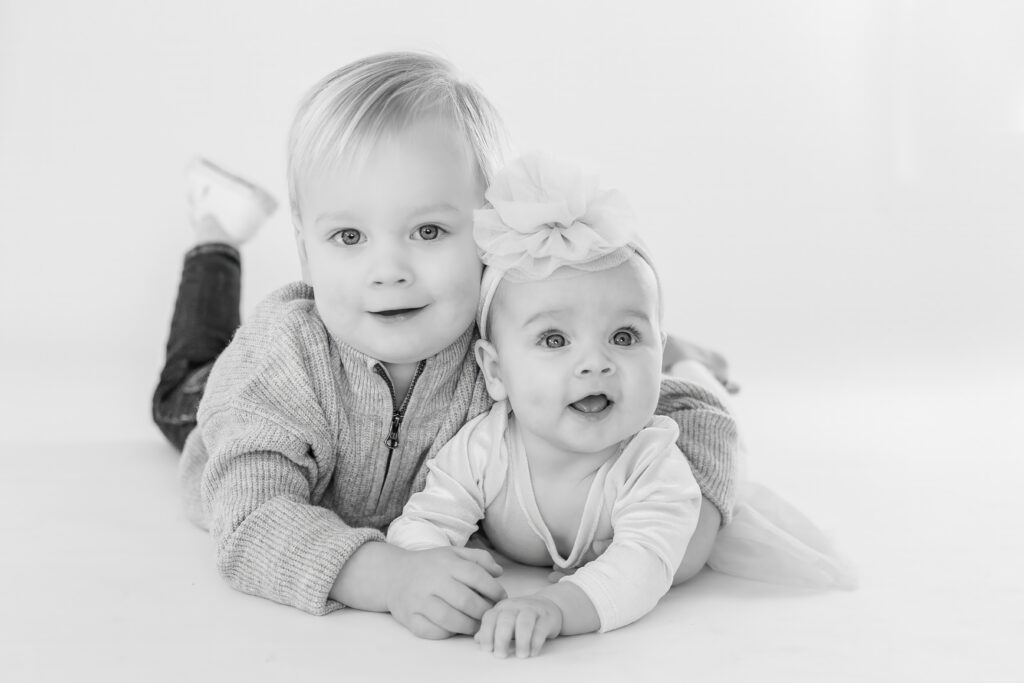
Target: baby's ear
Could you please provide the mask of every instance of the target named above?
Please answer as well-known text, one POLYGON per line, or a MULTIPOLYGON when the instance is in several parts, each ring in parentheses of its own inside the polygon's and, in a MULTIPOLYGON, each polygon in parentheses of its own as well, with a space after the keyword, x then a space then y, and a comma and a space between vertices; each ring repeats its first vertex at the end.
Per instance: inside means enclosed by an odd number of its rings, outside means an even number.
POLYGON ((301 271, 302 281, 309 285, 312 285, 309 277, 308 268, 308 261, 304 236, 301 226, 295 221, 294 228, 294 233, 301 271))
POLYGON ((475 355, 476 361, 482 372, 489 395, 495 402, 507 399, 507 392, 501 378, 500 365, 495 347, 490 341, 478 340, 475 346, 475 355))

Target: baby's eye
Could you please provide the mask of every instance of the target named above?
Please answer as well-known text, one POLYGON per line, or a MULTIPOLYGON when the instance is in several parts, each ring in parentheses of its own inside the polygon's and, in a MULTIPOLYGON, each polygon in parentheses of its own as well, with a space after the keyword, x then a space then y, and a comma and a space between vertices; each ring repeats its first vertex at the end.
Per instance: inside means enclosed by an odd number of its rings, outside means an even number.
POLYGON ((345 245, 354 245, 366 240, 364 236, 358 229, 343 229, 332 234, 330 239, 336 242, 340 242, 345 245))
POLYGON ((443 231, 443 229, 434 224, 429 224, 418 227, 415 234, 422 240, 428 241, 435 240, 440 236, 443 231))
POLYGON ((635 331, 627 329, 623 329, 615 332, 612 337, 612 344, 620 346, 631 346, 639 341, 638 336, 635 331))
POLYGON ((547 348, 557 349, 562 348, 567 345, 567 341, 563 335, 559 333, 546 333, 540 338, 540 343, 547 348))

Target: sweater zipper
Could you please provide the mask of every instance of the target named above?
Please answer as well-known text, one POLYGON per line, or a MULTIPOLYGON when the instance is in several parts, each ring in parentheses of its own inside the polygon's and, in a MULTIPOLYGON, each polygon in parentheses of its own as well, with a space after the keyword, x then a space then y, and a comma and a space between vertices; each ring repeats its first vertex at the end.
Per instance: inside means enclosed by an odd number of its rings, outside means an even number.
POLYGON ((390 430, 384 442, 388 449, 384 475, 378 495, 378 506, 383 495, 385 484, 390 471, 391 462, 394 450, 399 446, 399 432, 404 415, 409 403, 415 386, 425 367, 425 360, 420 362, 407 390, 401 406, 398 406, 393 383, 381 364, 374 365, 374 370, 381 376, 388 388, 391 396, 393 411, 390 430))

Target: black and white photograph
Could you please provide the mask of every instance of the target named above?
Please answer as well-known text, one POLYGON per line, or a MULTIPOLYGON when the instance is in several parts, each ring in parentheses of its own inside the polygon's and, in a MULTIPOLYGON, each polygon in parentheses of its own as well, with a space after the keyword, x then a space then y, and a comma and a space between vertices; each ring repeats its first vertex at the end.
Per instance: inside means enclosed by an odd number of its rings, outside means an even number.
POLYGON ((550 1, 388 0, 0 1, 0 539, 0 681, 406 681, 995 682, 1024 680, 1018 647, 1024 628, 1024 3, 993 0, 550 1))

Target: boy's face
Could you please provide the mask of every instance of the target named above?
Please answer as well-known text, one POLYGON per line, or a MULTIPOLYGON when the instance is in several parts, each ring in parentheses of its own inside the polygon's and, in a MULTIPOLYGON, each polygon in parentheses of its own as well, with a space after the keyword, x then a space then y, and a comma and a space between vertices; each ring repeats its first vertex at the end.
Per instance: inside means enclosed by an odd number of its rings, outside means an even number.
POLYGON ((363 164, 338 165, 311 178, 300 191, 302 225, 295 231, 305 279, 313 287, 316 306, 328 330, 340 340, 379 361, 396 364, 416 362, 440 352, 460 336, 474 321, 482 268, 472 235, 473 211, 484 204, 483 191, 472 156, 461 138, 439 125, 422 124, 375 143, 363 164))
POLYGON ((654 415, 660 390, 662 346, 654 273, 636 257, 606 271, 578 273, 569 278, 520 283, 502 281, 497 292, 491 316, 493 346, 480 341, 478 355, 492 398, 508 398, 519 425, 527 432, 564 450, 584 454, 605 452, 641 429, 654 415))

